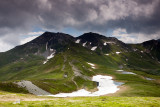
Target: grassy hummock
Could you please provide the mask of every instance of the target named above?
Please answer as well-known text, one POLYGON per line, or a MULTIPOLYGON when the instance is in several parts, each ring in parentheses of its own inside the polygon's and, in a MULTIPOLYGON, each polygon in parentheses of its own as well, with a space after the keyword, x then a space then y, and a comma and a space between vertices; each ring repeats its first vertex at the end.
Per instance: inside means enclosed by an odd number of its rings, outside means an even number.
MULTIPOLYGON (((13 104, 14 101, 10 101, 6 102, 4 101, 0 101, 0 107, 61 107, 59 106, 64 107, 98 107, 132 107, 159 107, 160 105, 160 98, 152 97, 109 97, 103 96, 101 97, 85 97, 67 98, 46 98, 45 101, 43 97, 42 101, 40 98, 39 101, 33 101, 31 100, 34 100, 31 98, 30 97, 30 101, 21 101, 20 104, 13 104)), ((38 98, 36 99, 38 100, 38 98)))

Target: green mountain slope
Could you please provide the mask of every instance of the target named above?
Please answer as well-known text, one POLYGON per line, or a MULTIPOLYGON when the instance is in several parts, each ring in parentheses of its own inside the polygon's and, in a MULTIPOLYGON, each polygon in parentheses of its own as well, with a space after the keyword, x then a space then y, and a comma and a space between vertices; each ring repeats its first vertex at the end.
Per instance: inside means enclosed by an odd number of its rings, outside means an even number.
MULTIPOLYGON (((54 94, 61 92, 71 92, 79 89, 84 88, 91 91, 96 89, 96 83, 90 80, 93 75, 100 74, 109 75, 113 76, 116 81, 120 81, 126 83, 122 86, 129 87, 127 91, 120 94, 122 96, 160 96, 160 77, 159 48, 159 41, 157 44, 152 42, 139 44, 126 44, 122 42, 115 38, 110 37, 106 37, 95 33, 87 33, 75 38, 70 35, 62 33, 56 33, 46 32, 40 36, 32 41, 20 46, 18 46, 11 50, 0 54, 0 78, 1 84, 6 83, 10 84, 16 81, 25 80, 29 80, 36 85, 44 90, 54 94), (136 73, 136 75, 130 75, 122 74, 116 71, 116 70, 122 69, 131 72, 136 73), (95 64, 95 69, 94 69, 87 63, 91 63, 95 64), (154 79, 150 81, 146 79, 146 77, 154 79), (149 49, 153 46, 153 50, 149 49)), ((0 88, 2 90, 6 90, 6 88, 0 88)), ((12 85, 8 85, 8 87, 12 87, 12 85)))

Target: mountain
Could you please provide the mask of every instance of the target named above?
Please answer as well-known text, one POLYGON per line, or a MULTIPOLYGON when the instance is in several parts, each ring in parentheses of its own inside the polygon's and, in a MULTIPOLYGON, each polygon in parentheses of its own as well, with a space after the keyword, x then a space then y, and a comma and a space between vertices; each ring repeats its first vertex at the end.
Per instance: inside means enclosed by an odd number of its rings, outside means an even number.
MULTIPOLYGON (((33 40, 23 45, 18 46, 6 52, 0 53, 0 83, 1 85, 0 90, 18 92, 14 90, 18 88, 14 83, 15 82, 23 80, 28 80, 37 86, 48 92, 55 94, 61 92, 69 92, 84 88, 88 90, 95 90, 96 84, 95 82, 91 81, 91 76, 99 74, 112 75, 116 80, 125 82, 125 86, 130 87, 135 91, 129 91, 128 94, 123 94, 126 96, 130 95, 133 96, 159 96, 156 91, 160 89, 159 81, 160 77, 160 44, 159 40, 152 40, 144 42, 140 44, 126 44, 116 38, 112 37, 108 37, 95 33, 90 32, 82 35, 78 37, 74 37, 68 34, 60 33, 45 32, 40 36, 33 40), (133 72, 137 75, 126 75, 115 72, 120 69, 130 72, 133 72), (144 78, 148 78, 146 77, 156 80, 154 81, 149 81, 144 78), (144 93, 139 94, 138 90, 144 93), (13 90, 9 89, 12 87, 13 90), (152 90, 148 89, 152 88, 152 90)), ((18 89, 21 90, 22 93, 22 89, 18 89)))
POLYGON ((128 46, 124 43, 113 37, 108 37, 95 33, 89 32, 91 33, 86 33, 76 38, 79 39, 81 44, 83 45, 86 44, 85 47, 89 48, 87 49, 92 49, 92 47, 96 47, 96 51, 100 51, 98 52, 103 54, 105 53, 109 53, 114 51, 116 50, 112 49, 113 48, 117 48, 117 50, 116 51, 127 50, 129 49, 129 46, 128 46))
POLYGON ((156 59, 160 61, 160 40, 149 40, 151 41, 147 41, 142 43, 143 47, 145 47, 146 51, 152 55, 153 57, 158 58, 156 59))

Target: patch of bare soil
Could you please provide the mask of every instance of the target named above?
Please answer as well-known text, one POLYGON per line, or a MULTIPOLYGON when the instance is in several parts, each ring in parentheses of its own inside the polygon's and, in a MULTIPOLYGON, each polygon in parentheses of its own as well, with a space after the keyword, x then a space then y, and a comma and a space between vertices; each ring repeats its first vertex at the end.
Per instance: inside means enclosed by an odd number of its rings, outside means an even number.
POLYGON ((4 95, 0 95, 0 101, 19 101, 17 100, 24 101, 40 101, 49 100, 53 100, 56 98, 52 99, 54 98, 44 97, 40 97, 32 95, 26 95, 22 96, 14 94, 8 94, 4 95))

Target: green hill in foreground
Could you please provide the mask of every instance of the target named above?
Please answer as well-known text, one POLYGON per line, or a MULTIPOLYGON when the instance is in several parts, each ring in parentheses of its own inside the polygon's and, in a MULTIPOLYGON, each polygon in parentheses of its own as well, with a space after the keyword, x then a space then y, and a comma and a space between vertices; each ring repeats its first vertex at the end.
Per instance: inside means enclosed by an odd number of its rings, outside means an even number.
MULTIPOLYGON (((0 107, 55 107, 53 106, 58 107, 79 107, 107 107, 105 106, 114 107, 143 107, 141 106, 148 107, 159 107, 160 105, 160 98, 158 97, 109 97, 105 96, 99 97, 86 97, 68 98, 58 98, 42 97, 38 97, 26 95, 25 96, 23 95, 17 97, 21 99, 20 103, 15 104, 14 105, 15 101, 20 101, 16 99, 15 95, 12 95, 12 97, 10 96, 3 97, 3 102, 1 98, 0 101, 0 107), (6 102, 6 98, 7 100, 6 102)), ((1 95, 0 97, 2 98, 1 95)))

